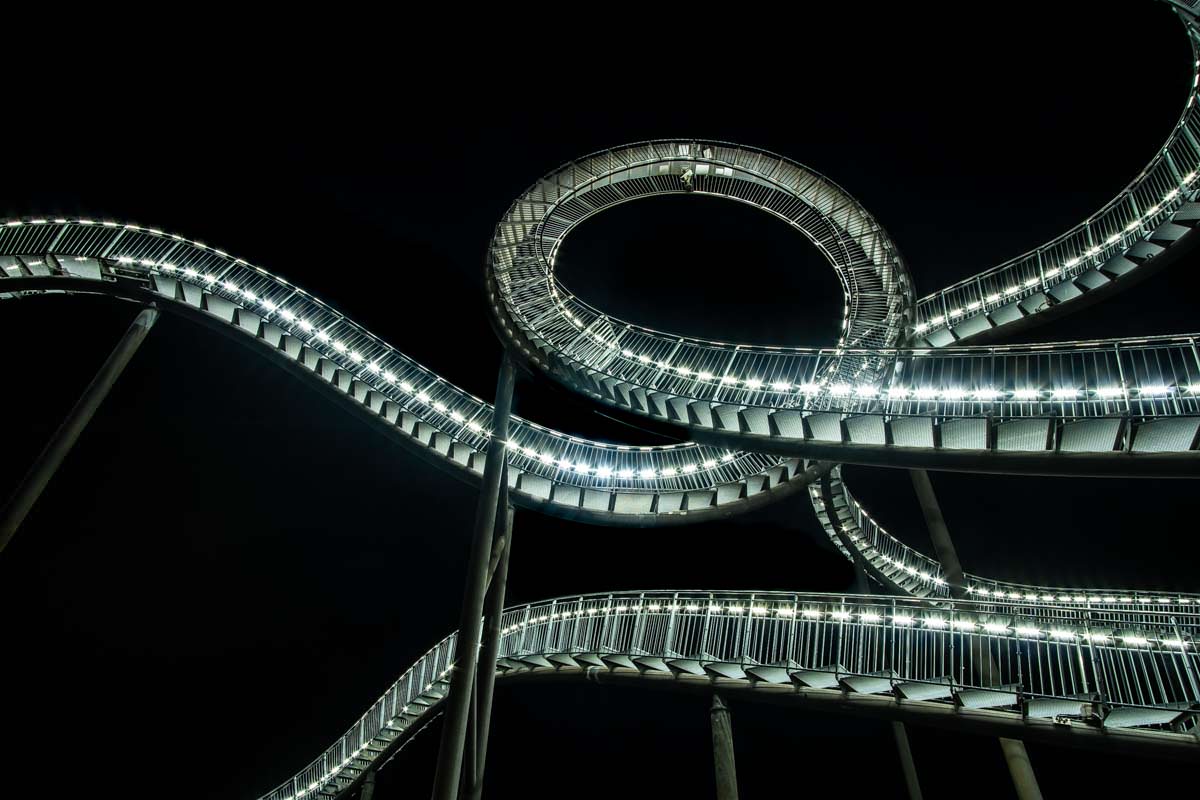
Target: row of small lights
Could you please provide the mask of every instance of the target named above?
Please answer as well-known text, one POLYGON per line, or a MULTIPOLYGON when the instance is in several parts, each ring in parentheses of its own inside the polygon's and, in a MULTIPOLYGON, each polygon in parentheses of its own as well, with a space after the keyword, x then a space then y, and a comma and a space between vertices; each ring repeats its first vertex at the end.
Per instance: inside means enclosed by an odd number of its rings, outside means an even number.
MULTIPOLYGON (((269 314, 274 314, 338 353, 347 357, 356 365, 363 365, 365 360, 363 356, 330 336, 327 332, 315 330, 309 322, 246 289, 228 281, 221 282, 213 275, 202 275, 192 268, 180 269, 172 264, 121 256, 116 259, 119 264, 140 266, 159 270, 168 274, 181 274, 187 280, 206 285, 210 289, 218 285, 230 293, 258 305, 269 314)), ((709 459, 700 463, 685 464, 678 468, 667 467, 658 470, 646 468, 636 470, 627 468, 615 469, 605 466, 594 466, 581 462, 574 462, 509 441, 504 443, 508 448, 549 466, 555 466, 560 470, 593 476, 602 481, 615 477, 623 480, 669 478, 710 470, 735 460, 736 454, 727 451, 718 459, 709 459)), ((427 391, 418 389, 375 362, 365 363, 365 368, 388 383, 397 386, 418 401, 466 428, 472 433, 485 438, 491 437, 491 432, 473 420, 468 420, 458 411, 449 409, 439 401, 432 400, 427 391)))
POLYGON ((996 622, 977 622, 959 617, 951 620, 935 615, 919 617, 905 613, 885 614, 874 611, 853 612, 843 608, 828 611, 812 608, 797 608, 790 606, 771 607, 759 605, 744 606, 739 604, 664 604, 651 603, 643 605, 623 605, 583 608, 565 612, 554 612, 510 625, 503 629, 502 635, 514 633, 530 625, 538 625, 558 620, 569 621, 580 617, 601 615, 673 612, 717 614, 766 617, 793 618, 797 616, 810 621, 832 620, 838 622, 852 622, 856 618, 862 624, 881 624, 889 618, 894 626, 907 627, 919 625, 932 630, 949 629, 966 632, 982 631, 995 635, 1014 634, 1023 638, 1039 638, 1044 635, 1057 641, 1071 641, 1078 638, 1095 643, 1106 643, 1117 638, 1129 646, 1145 646, 1155 642, 1174 647, 1187 648, 1189 643, 1179 638, 1157 639, 1133 634, 1116 636, 1095 632, 1080 633, 1062 628, 1045 629, 1027 625, 1010 626, 996 622))
MULTIPOLYGON (((913 328, 916 333, 921 333, 968 314, 978 311, 985 305, 989 306, 1057 277, 1061 274, 1061 269, 1053 268, 1045 272, 1044 278, 1033 278, 1026 280, 1023 284, 1010 286, 1000 292, 989 295, 982 300, 973 301, 960 308, 952 309, 945 315, 934 316, 927 321, 919 323, 913 328)), ((1084 251, 1082 255, 1071 258, 1063 262, 1063 267, 1069 269, 1085 259, 1098 255, 1104 248, 1118 243, 1124 235, 1137 231, 1141 225, 1151 220, 1161 209, 1161 205, 1175 199, 1180 193, 1180 188, 1174 188, 1166 193, 1160 203, 1149 208, 1145 214, 1134 219, 1121 233, 1112 235, 1101 245, 1094 246, 1084 251)), ((1198 176, 1193 170, 1184 177, 1181 188, 1187 188, 1198 176)))
MULTIPOLYGON (((1139 599, 1130 596, 1066 594, 1029 593, 1007 592, 1001 589, 989 589, 983 586, 971 585, 964 589, 969 594, 976 594, 982 597, 993 597, 999 600, 1022 600, 1031 601, 1087 604, 1130 604, 1137 603, 1174 604, 1187 605, 1193 601, 1188 598, 1170 598, 1164 597, 1139 599)), ((918 570, 899 559, 893 559, 885 554, 879 553, 882 560, 903 570, 908 574, 939 586, 945 586, 947 581, 942 577, 918 570)), ((851 537, 853 541, 858 541, 859 537, 851 537)))
MULTIPOLYGON (((1185 597, 1171 598, 1166 597, 1148 598, 1136 598, 1124 595, 1071 594, 1073 595, 1007 591, 998 588, 992 589, 979 585, 969 585, 964 590, 969 594, 976 594, 982 597, 993 597, 999 600, 1018 600, 1086 604, 1135 604, 1173 604, 1188 605, 1192 603, 1191 599, 1185 597)), ((863 548, 874 550, 884 562, 895 566, 912 576, 940 586, 946 586, 945 578, 912 567, 901 559, 895 559, 881 552, 868 542, 863 548)), ((854 502, 858 510, 886 536, 886 531, 865 512, 859 503, 854 502)), ((864 542, 863 537, 850 533, 849 537, 853 543, 864 542)))
MULTIPOLYGON (((1200 385, 1173 386, 1164 384, 1135 387, 1101 387, 1093 389, 1083 389, 1064 387, 1049 389, 1024 388, 1005 390, 986 387, 969 390, 959 388, 905 387, 893 387, 882 390, 877 386, 869 385, 854 386, 844 383, 829 385, 814 383, 795 384, 779 381, 770 384, 770 389, 779 392, 794 392, 811 396, 826 395, 837 398, 873 399, 958 402, 971 401, 982 403, 1000 402, 1061 401, 1112 400, 1135 395, 1139 398, 1163 397, 1177 391, 1200 395, 1200 385)), ((718 381, 723 385, 735 386, 742 385, 753 391, 762 390, 765 385, 763 381, 754 378, 743 380, 728 376, 717 379, 709 372, 700 372, 695 375, 700 381, 718 381)), ((687 370, 681 370, 681 374, 687 374, 687 370)))
MULTIPOLYGON (((892 387, 884 389, 874 385, 829 384, 815 382, 765 381, 758 377, 742 378, 731 375, 718 376, 711 372, 678 365, 623 349, 620 355, 644 365, 675 373, 682 377, 733 388, 742 387, 750 391, 771 391, 779 393, 795 393, 811 397, 822 396, 868 400, 873 399, 958 402, 972 401, 982 403, 1005 402, 1084 401, 1089 399, 1112 400, 1135 396, 1139 399, 1163 397, 1176 391, 1200 395, 1200 385, 1172 386, 1163 384, 1138 387, 1123 387, 1117 386, 1083 389, 1064 387, 1050 389, 1022 388, 1007 390, 984 387, 974 389, 919 387, 892 387)), ((618 345, 593 332, 588 332, 590 336, 611 349, 619 349, 618 345)), ((580 328, 584 324, 567 311, 566 316, 580 328)))
POLYGON ((983 597, 992 596, 998 599, 1023 599, 1031 601, 1038 600, 1042 602, 1101 603, 1115 603, 1128 604, 1137 603, 1176 604, 1187 605, 1192 603, 1191 598, 1170 598, 1164 597, 1139 599, 1129 596, 1099 595, 1083 595, 1079 594, 1069 595, 1060 594, 1056 595, 1049 594, 1021 593, 1011 591, 1007 592, 1000 589, 990 589, 980 586, 967 586, 966 591, 970 594, 977 594, 983 597))
POLYGON ((508 447, 548 466, 555 466, 563 472, 572 471, 581 474, 588 474, 604 480, 616 477, 623 480, 638 479, 648 480, 660 477, 667 478, 693 474, 700 470, 711 470, 722 464, 734 461, 737 456, 731 452, 726 452, 718 459, 708 459, 698 464, 694 463, 685 464, 678 468, 666 467, 660 469, 646 468, 638 469, 626 468, 615 470, 610 467, 593 467, 583 462, 571 462, 568 458, 556 459, 548 453, 540 453, 532 448, 528 448, 509 441, 508 447))
POLYGON ((812 382, 797 384, 786 381, 767 382, 757 378, 742 379, 731 375, 717 376, 707 371, 695 371, 624 350, 622 354, 639 362, 703 382, 714 382, 723 386, 742 387, 751 391, 768 391, 803 394, 810 397, 825 396, 863 400, 885 399, 893 401, 899 400, 990 403, 995 402, 1023 402, 1113 400, 1129 397, 1144 398, 1164 397, 1176 391, 1200 395, 1200 385, 1175 386, 1160 384, 1132 387, 1111 386, 1088 389, 1061 387, 1051 389, 1023 388, 1008 390, 984 387, 969 390, 961 388, 893 387, 882 389, 878 386, 865 384, 856 386, 846 383, 827 384, 812 382))
MULTIPOLYGON (((369 742, 364 742, 347 757, 342 760, 337 766, 325 773, 321 780, 312 782, 306 787, 297 791, 295 795, 285 797, 281 800, 292 800, 307 795, 323 786, 339 772, 349 765, 352 760, 360 755, 363 750, 367 749, 369 742)), ((386 723, 384 727, 392 727, 401 728, 398 718, 393 718, 386 723)), ((410 706, 406 705, 401 709, 400 715, 408 714, 410 706)), ((444 678, 450 671, 449 667, 440 673, 439 679, 444 678)), ((426 693, 433 688, 433 683, 425 685, 426 693)))

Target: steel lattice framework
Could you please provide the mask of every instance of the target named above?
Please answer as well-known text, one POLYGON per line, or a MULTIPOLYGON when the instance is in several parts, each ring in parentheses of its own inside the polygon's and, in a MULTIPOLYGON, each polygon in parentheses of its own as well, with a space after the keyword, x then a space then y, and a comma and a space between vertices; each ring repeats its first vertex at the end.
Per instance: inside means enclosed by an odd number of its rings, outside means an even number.
MULTIPOLYGON (((1102 209, 1059 237, 1017 258, 919 299, 907 268, 882 226, 840 186, 800 164, 761 150, 712 140, 657 140, 602 151, 562 166, 537 181, 514 202, 494 230, 487 272, 489 310, 507 347, 566 385, 607 404, 689 429, 695 441, 671 446, 617 446, 573 436, 513 417, 506 441, 492 438, 492 406, 451 384, 301 288, 225 252, 154 228, 89 219, 21 219, 0 225, 0 297, 95 293, 147 303, 221 331, 346 403, 383 434, 466 481, 479 482, 488 448, 503 447, 512 502, 526 508, 601 524, 641 526, 688 523, 740 513, 804 489, 833 543, 901 597, 730 592, 647 592, 561 598, 505 611, 498 667, 505 676, 578 676, 732 687, 776 700, 833 698, 842 710, 915 718, 957 708, 957 723, 1054 739, 1060 733, 1038 721, 1064 717, 1089 721, 1074 737, 1199 757, 1193 714, 1200 706, 1200 594, 1028 586, 966 575, 967 599, 953 600, 942 565, 889 535, 854 498, 832 462, 1048 475, 1200 476, 1200 356, 1194 335, 1014 346, 976 344, 1069 311, 1168 264, 1191 246, 1200 217, 1200 117, 1196 101, 1200 70, 1199 2, 1172 2, 1193 47, 1193 80, 1186 107, 1162 148, 1140 174, 1102 209), (820 349, 731 344, 660 332, 614 318, 576 298, 554 275, 557 250, 575 225, 606 208, 641 197, 688 192, 718 196, 755 206, 801 231, 828 258, 846 294, 836 346, 820 349)), ((437 715, 457 649, 453 634, 426 653, 332 747, 265 798, 336 797, 437 715)))

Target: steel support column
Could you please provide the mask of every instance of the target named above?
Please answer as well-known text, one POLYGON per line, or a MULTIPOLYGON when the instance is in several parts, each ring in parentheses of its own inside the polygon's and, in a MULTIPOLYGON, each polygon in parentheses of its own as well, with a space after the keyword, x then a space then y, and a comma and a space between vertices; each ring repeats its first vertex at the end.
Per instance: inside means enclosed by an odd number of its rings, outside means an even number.
MULTIPOLYGON (((922 800, 923 798, 905 724, 901 721, 892 721, 891 725, 896 744, 908 794, 910 800, 922 800)), ((864 587, 860 590, 865 594, 874 594, 861 554, 855 548, 854 552, 857 581, 864 587)), ((832 500, 830 495, 826 508, 832 511, 832 500)), ((828 492, 828 483, 824 481, 823 485, 828 492)))
POLYGON ((854 554, 854 566, 855 576, 854 591, 859 594, 873 594, 870 580, 865 565, 861 556, 857 551, 852 551, 854 554))
POLYGON ((497 385, 491 438, 486 457, 467 569, 466 582, 454 663, 451 674, 433 792, 434 800, 457 800, 473 689, 475 682, 488 570, 500 488, 505 472, 506 447, 515 373, 510 358, 506 353, 501 362, 497 385))
MULTIPOLYGON (((966 596, 966 591, 964 574, 930 480, 926 471, 913 469, 909 471, 939 561, 943 568, 952 597, 960 599, 966 596)), ((1000 737, 1000 744, 1020 800, 1040 800, 1042 796, 1023 741, 1000 737)), ((994 680, 999 673, 990 654, 986 652, 989 674, 985 680, 994 680)))
POLYGON ((359 800, 372 800, 375 787, 375 780, 376 778, 375 769, 371 768, 367 773, 364 779, 359 798, 359 800))
POLYGON ((732 738, 731 717, 729 710, 719 695, 714 693, 710 714, 715 772, 716 800, 737 800, 738 796, 735 757, 732 738))
POLYGON ((895 739, 907 790, 910 800, 923 800, 923 797, 907 733, 905 723, 898 721, 892 721, 891 726, 895 739))
POLYGON ((1024 742, 1015 739, 1001 738, 999 740, 1011 775, 1016 793, 1019 800, 1042 800, 1042 794, 1030 762, 1024 742))
POLYGON ((5 548, 67 455, 158 318, 158 310, 149 306, 139 313, 94 377, 28 472, 4 509, 0 521, 0 553, 5 548))
MULTIPOLYGON (((496 664, 501 636, 501 620, 504 607, 508 567, 512 537, 514 512, 509 503, 506 473, 500 485, 494 540, 495 545, 502 548, 491 577, 486 603, 486 616, 476 676, 476 712, 472 721, 474 741, 474 762, 471 779, 466 796, 470 800, 480 800, 483 788, 496 664)), ((508 467, 503 464, 505 474, 508 467)))
POLYGON ((925 470, 913 469, 909 471, 936 555, 943 568, 951 595, 957 600, 965 596, 965 585, 964 574, 928 474, 925 470))

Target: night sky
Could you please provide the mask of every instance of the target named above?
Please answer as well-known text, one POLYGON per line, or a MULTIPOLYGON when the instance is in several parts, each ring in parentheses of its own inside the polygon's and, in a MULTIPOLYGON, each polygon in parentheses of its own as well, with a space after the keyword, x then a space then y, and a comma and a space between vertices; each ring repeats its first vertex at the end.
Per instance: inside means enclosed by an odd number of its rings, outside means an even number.
MULTIPOLYGON (((493 45, 467 45, 451 27, 377 31, 327 48, 280 34, 281 60, 239 44, 101 64, 69 93, 44 74, 1 134, 0 217, 77 215, 151 225, 217 246, 303 286, 434 370, 479 396, 492 395, 501 347, 487 324, 481 291, 485 249, 496 221, 523 188, 563 161, 632 140, 678 136, 731 140, 778 152, 828 175, 862 202, 898 242, 922 295, 1025 251, 1088 216, 1124 186, 1162 144, 1186 101, 1191 54, 1180 24, 1163 3, 1131 2, 1118 7, 1008 3, 981 17, 935 11, 849 9, 839 18, 681 14, 686 19, 593 19, 587 28, 496 33, 493 45)), ((316 390, 224 337, 164 315, 0 561, 0 765, 7 797, 255 798, 308 764, 458 619, 475 491, 378 437, 316 390)), ((668 197, 628 204, 584 223, 562 248, 561 277, 586 301, 639 324, 691 335, 790 345, 830 345, 843 304, 833 272, 798 233, 761 213, 708 197, 668 197)), ((998 578, 1068 586, 1196 590, 1193 482, 999 477, 936 473, 933 479, 966 570, 998 578)), ((803 494, 728 522, 660 530, 591 527, 518 511, 508 594, 512 604, 563 594, 624 589, 847 590, 853 570, 827 543, 803 494)), ((498 689, 488 773, 491 798, 524 794, 712 797, 707 703, 697 698, 579 685, 498 689)), ((136 312, 114 299, 48 297, 0 303, 5 366, 0 494, 15 486, 136 312)), ((841 796, 901 797, 903 784, 887 724, 733 704, 733 725, 743 798, 802 795, 801 781, 841 783, 841 796)), ((1194 332, 1200 252, 1109 301, 1023 335, 1022 341, 1194 332)), ((995 741, 909 728, 926 797, 1012 795, 995 741)), ((596 406, 536 376, 518 384, 517 413, 570 432, 630 444, 661 443, 686 434, 596 406)), ((1127 779, 1134 786, 1190 786, 1184 766, 1029 746, 1048 798, 1127 779)), ((856 496, 892 533, 932 553, 905 472, 847 467, 856 496)), ((430 730, 381 771, 376 798, 428 797, 438 741, 430 730)))

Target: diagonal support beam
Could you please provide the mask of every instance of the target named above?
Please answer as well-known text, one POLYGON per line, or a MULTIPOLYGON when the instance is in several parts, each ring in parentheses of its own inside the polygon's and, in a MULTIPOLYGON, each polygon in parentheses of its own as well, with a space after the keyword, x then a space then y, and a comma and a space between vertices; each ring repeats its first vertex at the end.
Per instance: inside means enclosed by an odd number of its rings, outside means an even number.
POLYGON ((115 383, 158 318, 158 310, 151 306, 139 313, 32 466, 0 515, 0 553, 5 548, 115 383))
POLYGON ((906 726, 904 722, 893 720, 891 725, 896 743, 908 794, 909 800, 923 800, 923 795, 920 786, 919 779, 907 734, 906 726))

